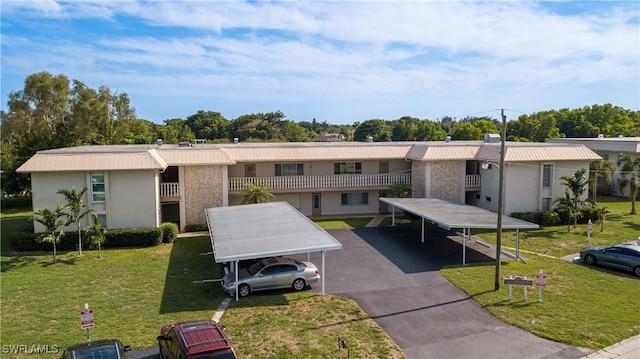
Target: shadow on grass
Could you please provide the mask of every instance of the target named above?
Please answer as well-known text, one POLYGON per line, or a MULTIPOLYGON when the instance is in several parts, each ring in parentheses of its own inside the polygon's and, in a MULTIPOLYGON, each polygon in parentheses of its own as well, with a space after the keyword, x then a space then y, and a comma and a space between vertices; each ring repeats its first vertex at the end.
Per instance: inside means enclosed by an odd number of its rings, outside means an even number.
POLYGON ((219 282, 199 284, 194 284, 194 281, 210 279, 219 279, 223 276, 221 266, 215 262, 212 255, 201 255, 211 251, 211 246, 209 238, 205 236, 180 238, 173 244, 166 274, 160 309, 160 314, 209 310, 214 310, 219 306, 222 299, 225 295, 219 282))

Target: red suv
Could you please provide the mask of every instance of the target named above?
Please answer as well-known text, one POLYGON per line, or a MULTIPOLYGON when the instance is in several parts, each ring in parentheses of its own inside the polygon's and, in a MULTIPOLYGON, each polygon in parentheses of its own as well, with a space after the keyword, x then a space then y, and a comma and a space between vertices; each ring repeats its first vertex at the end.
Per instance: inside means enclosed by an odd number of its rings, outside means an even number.
POLYGON ((238 359, 229 341, 224 334, 222 329, 214 320, 208 321, 183 322, 166 326, 161 329, 161 335, 157 337, 160 350, 160 355, 162 359, 186 359, 195 358, 228 359, 238 359))

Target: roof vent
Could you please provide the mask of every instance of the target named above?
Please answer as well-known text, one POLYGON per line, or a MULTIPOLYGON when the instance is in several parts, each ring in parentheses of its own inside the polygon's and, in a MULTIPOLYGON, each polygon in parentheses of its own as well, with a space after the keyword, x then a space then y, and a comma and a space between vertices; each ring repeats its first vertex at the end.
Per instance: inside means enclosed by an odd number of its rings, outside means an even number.
POLYGON ((451 136, 446 136, 445 141, 447 143, 451 142, 451 136))
POLYGON ((368 142, 371 143, 373 142, 373 137, 371 136, 368 137, 368 142))
POLYGON ((234 145, 235 144, 238 144, 239 142, 239 138, 235 137, 233 140, 234 145))
POLYGON ((598 134, 597 138, 599 139, 603 139, 604 138, 604 134, 598 134))
POLYGON ((189 147, 192 145, 188 142, 179 142, 178 145, 178 147, 189 147))
POLYGON ((500 142, 500 135, 498 134, 485 134, 484 137, 484 143, 495 143, 500 142))
POLYGON ((162 146, 163 142, 164 141, 160 138, 159 137, 156 141, 157 146, 162 146))

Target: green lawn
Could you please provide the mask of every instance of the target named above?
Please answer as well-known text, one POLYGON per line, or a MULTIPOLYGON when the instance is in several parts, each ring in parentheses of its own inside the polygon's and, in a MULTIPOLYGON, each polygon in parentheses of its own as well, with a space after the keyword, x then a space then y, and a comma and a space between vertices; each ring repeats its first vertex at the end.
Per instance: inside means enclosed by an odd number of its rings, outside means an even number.
MULTIPOLYGON (((28 226, 29 211, 1 215, 2 247, 0 283, 1 325, 0 342, 4 345, 46 346, 62 350, 70 345, 85 341, 86 331, 80 329, 79 312, 87 302, 94 310, 95 326, 90 332, 92 339, 116 337, 136 349, 154 346, 160 327, 174 321, 211 319, 225 296, 218 283, 195 285, 192 281, 222 277, 219 266, 215 265, 211 256, 199 255, 211 250, 209 237, 180 238, 177 242, 149 248, 103 250, 103 259, 98 259, 97 251, 87 250, 81 258, 74 252, 59 253, 58 262, 52 263, 52 253, 15 254, 8 250, 6 239, 11 232, 28 226)), ((370 358, 406 358, 399 347, 351 300, 331 295, 324 296, 309 292, 254 296, 232 304, 221 321, 242 358, 323 357, 346 357, 346 350, 338 351, 337 337, 343 337, 354 355, 370 358)), ((25 350, 19 355, 2 352, 2 357, 31 357, 25 350)), ((59 357, 60 353, 48 353, 38 357, 59 357)))
MULTIPOLYGON (((208 237, 181 238, 175 243, 149 248, 104 250, 102 259, 97 259, 97 251, 88 251, 80 258, 76 252, 60 253, 58 263, 52 263, 52 253, 13 254, 7 247, 8 233, 28 226, 29 211, 15 211, 1 215, 2 240, 1 275, 1 341, 3 345, 55 345, 60 348, 85 340, 85 332, 79 328, 79 312, 86 302, 95 310, 96 328, 91 330, 91 338, 118 337, 136 349, 153 345, 160 327, 174 321, 211 318, 225 296, 218 284, 193 285, 194 280, 218 278, 222 275, 211 257, 199 253, 211 251, 208 237)), ((494 291, 494 264, 443 268, 442 274, 502 320, 544 337, 573 345, 598 349, 640 333, 640 312, 637 308, 637 300, 640 296, 640 279, 628 274, 573 264, 561 260, 527 253, 527 263, 503 263, 501 277, 512 275, 533 276, 542 268, 548 277, 548 287, 543 290, 543 303, 537 303, 537 292, 531 287, 528 302, 523 301, 521 288, 515 288, 513 301, 509 301, 507 287, 494 291)), ((221 321, 243 358, 284 357, 347 357, 344 350, 338 352, 338 336, 346 340, 354 357, 381 358, 401 358, 405 355, 388 337, 353 301, 335 296, 303 292, 252 296, 230 306, 221 321)), ((576 252, 587 243, 584 224, 568 233, 565 225, 520 233, 522 249, 558 257, 576 252)), ((595 224, 590 243, 617 243, 635 239, 640 231, 639 216, 629 216, 629 202, 601 198, 600 203, 611 211, 603 232, 595 224)), ((358 228, 367 224, 371 217, 343 220, 318 221, 323 228, 358 228)), ((505 232, 504 246, 513 245, 512 233, 505 232)), ((495 241, 495 233, 482 233, 486 241, 495 241)))
MULTIPOLYGON (((524 303, 522 287, 513 287, 513 301, 508 301, 508 287, 502 284, 499 291, 494 291, 495 269, 493 263, 475 266, 459 266, 442 269, 441 273, 504 322, 518 326, 539 336, 572 345, 597 349, 608 346, 627 338, 640 334, 640 311, 636 305, 640 295, 640 279, 629 273, 570 263, 557 258, 551 258, 523 252, 527 262, 510 262, 502 264, 500 280, 508 275, 533 277, 541 268, 547 275, 548 285, 543 291, 543 303, 537 303, 537 289, 530 287, 528 301, 524 303)), ((586 225, 581 225, 567 233, 567 225, 542 228, 538 230, 521 232, 520 249, 556 257, 577 253, 579 249, 590 244, 615 244, 636 239, 640 230, 640 215, 629 215, 630 203, 619 199, 599 199, 600 205, 608 208, 612 212, 605 222, 604 231, 600 233, 600 226, 594 223, 591 241, 587 242, 586 225)), ((515 237, 513 232, 507 232, 502 245, 515 247, 515 237)), ((484 239, 495 244, 495 232, 480 235, 484 239)))

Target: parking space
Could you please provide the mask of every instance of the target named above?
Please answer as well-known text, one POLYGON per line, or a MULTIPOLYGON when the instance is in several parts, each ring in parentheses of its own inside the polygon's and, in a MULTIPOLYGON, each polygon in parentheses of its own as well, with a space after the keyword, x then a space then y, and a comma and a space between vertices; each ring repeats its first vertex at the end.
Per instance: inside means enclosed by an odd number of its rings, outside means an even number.
MULTIPOLYGON (((498 320, 476 302, 440 275, 439 270, 444 265, 459 264, 462 251, 461 245, 447 238, 450 233, 436 227, 429 228, 429 235, 425 243, 421 245, 419 235, 413 230, 400 227, 366 228, 355 230, 333 230, 328 232, 344 245, 340 251, 333 251, 327 257, 326 292, 354 299, 366 313, 380 325, 403 350, 409 358, 515 358, 581 358, 585 353, 577 348, 543 339, 498 320)), ((480 253, 467 249, 468 263, 494 260, 480 253)), ((311 261, 319 259, 312 255, 311 261)))

